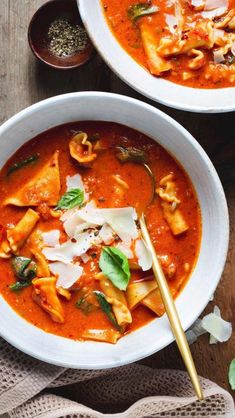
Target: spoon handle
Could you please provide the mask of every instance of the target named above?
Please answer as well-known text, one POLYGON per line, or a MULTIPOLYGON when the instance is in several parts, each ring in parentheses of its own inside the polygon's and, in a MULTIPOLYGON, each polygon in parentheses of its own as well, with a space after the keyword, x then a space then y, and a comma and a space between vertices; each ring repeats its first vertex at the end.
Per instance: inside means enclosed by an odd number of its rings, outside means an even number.
POLYGON ((177 311, 175 305, 173 298, 169 289, 168 284, 162 269, 149 234, 146 224, 144 214, 142 214, 139 220, 141 229, 142 235, 152 255, 153 265, 153 271, 158 284, 161 295, 165 308, 171 327, 173 333, 175 337, 181 355, 186 367, 195 391, 197 396, 199 400, 203 400, 203 395, 198 376, 196 370, 195 366, 189 346, 177 311))

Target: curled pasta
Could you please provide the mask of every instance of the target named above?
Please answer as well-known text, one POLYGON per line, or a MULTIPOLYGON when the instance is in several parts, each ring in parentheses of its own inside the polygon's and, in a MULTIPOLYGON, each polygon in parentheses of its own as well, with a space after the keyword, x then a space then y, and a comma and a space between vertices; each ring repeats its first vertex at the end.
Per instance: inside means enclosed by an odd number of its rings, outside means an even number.
POLYGON ((112 306, 113 311, 119 326, 124 326, 132 322, 132 317, 130 312, 127 306, 125 295, 122 291, 113 286, 109 279, 105 278, 107 277, 101 273, 100 273, 96 275, 96 277, 99 281, 100 287, 103 292, 105 295, 107 300, 112 306))
POLYGON ((90 165, 97 157, 97 153, 93 152, 93 147, 92 142, 88 141, 88 137, 86 133, 81 132, 77 134, 71 139, 69 144, 70 154, 79 164, 84 165, 90 165))
POLYGON ((7 230, 7 237, 11 250, 14 254, 17 254, 19 250, 23 245, 32 232, 35 226, 39 220, 39 216, 34 210, 30 209, 28 209, 26 213, 23 217, 14 228, 10 229, 7 230))
POLYGON ((41 251, 37 248, 31 248, 31 252, 33 255, 37 263, 37 277, 48 277, 50 276, 50 272, 48 264, 45 257, 41 251))
POLYGON ((32 281, 33 287, 34 289, 32 295, 33 300, 47 312, 50 316, 54 322, 63 323, 64 321, 64 314, 62 306, 60 301, 57 295, 56 285, 56 281, 57 281, 56 277, 46 277, 42 278, 37 278, 32 281))
POLYGON ((171 172, 171 174, 162 178, 160 182, 161 187, 156 189, 156 193, 158 194, 161 199, 161 205, 163 209, 163 215, 169 226, 171 230, 174 235, 178 235, 188 230, 188 226, 180 210, 177 206, 179 205, 180 201, 177 197, 177 190, 176 185, 174 180, 174 176, 171 172))
POLYGON ((194 59, 193 57, 189 62, 188 66, 190 69, 197 70, 201 68, 205 63, 205 58, 204 53, 200 50, 196 49, 192 49, 190 52, 190 55, 194 55, 194 59))
POLYGON ((211 49, 214 43, 213 32, 213 22, 209 21, 210 22, 204 21, 198 23, 195 27, 185 33, 184 38, 180 37, 176 38, 169 38, 163 37, 160 41, 159 46, 156 51, 163 57, 168 57, 172 55, 177 55, 187 53, 192 49, 196 49, 202 47, 207 49, 211 49))

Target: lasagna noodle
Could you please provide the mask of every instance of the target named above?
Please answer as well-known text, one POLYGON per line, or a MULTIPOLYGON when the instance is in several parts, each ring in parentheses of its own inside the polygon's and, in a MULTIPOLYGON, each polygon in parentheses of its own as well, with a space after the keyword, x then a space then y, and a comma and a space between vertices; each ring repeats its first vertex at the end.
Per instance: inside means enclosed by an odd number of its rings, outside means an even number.
POLYGON ((121 290, 117 289, 102 273, 99 276, 98 274, 100 287, 103 292, 105 295, 107 300, 112 306, 113 311, 119 326, 124 326, 131 323, 132 321, 132 317, 127 305, 126 299, 124 294, 121 290))
POLYGON ((37 277, 41 278, 42 277, 48 277, 50 276, 50 272, 48 264, 45 257, 40 250, 41 249, 36 248, 32 248, 30 249, 37 263, 37 277))
POLYGON ((141 281, 134 283, 132 283, 128 286, 127 291, 127 299, 130 310, 132 310, 150 293, 157 288, 157 284, 156 280, 147 280, 145 281, 141 281))
POLYGON ((43 203, 45 203, 50 206, 55 206, 60 198, 60 180, 59 163, 58 159, 59 155, 59 151, 56 151, 53 155, 51 159, 39 170, 38 173, 11 196, 5 199, 4 205, 8 205, 11 204, 17 206, 37 206, 43 203))
MULTIPOLYGON (((165 313, 165 309, 161 296, 160 291, 159 289, 155 289, 144 298, 141 303, 142 304, 152 310, 156 315, 160 317, 161 316, 165 313)), ((172 288, 170 289, 173 297, 175 296, 176 292, 176 290, 172 288)))
POLYGON ((32 232, 40 217, 39 216, 34 210, 30 209, 29 208, 24 216, 18 223, 14 228, 10 229, 7 230, 7 238, 12 251, 15 254, 17 254, 19 250, 23 245, 32 232))
POLYGON ((181 37, 176 38, 169 38, 164 37, 160 40, 159 45, 157 49, 158 54, 162 57, 168 57, 176 55, 183 54, 187 53, 193 49, 197 49, 202 47, 207 49, 211 49, 214 45, 213 22, 199 22, 196 27, 188 31, 186 39, 181 39, 181 37))
POLYGON ((33 280, 32 282, 34 289, 32 295, 33 300, 47 312, 50 316, 54 322, 63 323, 64 321, 64 314, 62 306, 57 294, 56 285, 56 281, 57 281, 56 277, 45 277, 43 278, 38 278, 33 280))
POLYGON ((147 24, 141 22, 140 27, 141 35, 143 44, 147 59, 148 66, 151 73, 158 76, 162 73, 170 70, 172 67, 171 63, 162 57, 161 56, 158 52, 158 46, 156 40, 156 38, 147 24))
POLYGON ((0 246, 0 258, 4 258, 6 259, 11 257, 11 248, 7 239, 5 238, 1 241, 0 246))
POLYGON ((174 176, 172 173, 167 176, 163 177, 160 182, 160 187, 156 189, 156 193, 158 194, 161 199, 161 205, 163 209, 163 215, 169 226, 171 230, 174 235, 178 235, 188 230, 188 226, 184 218, 182 213, 178 207, 180 201, 177 197, 177 191, 176 184, 174 180, 174 176))
POLYGON ((117 341, 121 336, 121 334, 117 331, 115 331, 111 329, 103 329, 105 330, 97 329, 89 329, 85 331, 84 331, 81 337, 87 340, 93 340, 97 341, 110 343, 115 344, 117 341))

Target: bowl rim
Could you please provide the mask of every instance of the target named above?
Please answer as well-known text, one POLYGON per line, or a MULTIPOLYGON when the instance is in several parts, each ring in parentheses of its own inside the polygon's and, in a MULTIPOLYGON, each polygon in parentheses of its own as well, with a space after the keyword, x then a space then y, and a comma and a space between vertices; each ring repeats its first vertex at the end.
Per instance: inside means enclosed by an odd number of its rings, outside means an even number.
MULTIPOLYGON (((217 173, 211 161, 201 146, 189 132, 185 128, 172 118, 163 112, 150 105, 135 99, 125 96, 112 93, 96 92, 88 91, 90 92, 69 93, 49 98, 30 106, 13 116, 0 127, 0 135, 25 118, 30 118, 34 113, 39 111, 44 107, 63 103, 67 100, 79 99, 84 98, 113 100, 126 102, 131 106, 139 106, 146 110, 156 114, 172 125, 174 129, 178 130, 202 158, 213 179, 215 190, 221 200, 221 208, 223 215, 224 231, 221 248, 220 260, 216 274, 211 282, 207 295, 200 308, 194 309, 194 314, 187 318, 182 318, 182 322, 184 330, 188 329, 191 325, 198 317, 207 305, 219 282, 223 271, 227 255, 229 239, 229 221, 227 204, 223 188, 217 173)), ((99 369, 117 367, 134 362, 153 354, 170 344, 174 340, 173 335, 169 332, 166 340, 161 345, 148 347, 148 345, 137 355, 129 355, 128 360, 118 359, 113 358, 110 363, 103 363, 98 365, 96 363, 86 363, 86 361, 78 360, 78 364, 62 358, 55 358, 49 353, 44 353, 41 349, 33 350, 26 345, 22 343, 21 339, 16 337, 14 332, 10 333, 0 322, 0 335, 13 346, 31 356, 40 360, 63 367, 87 369, 99 369)), ((40 335, 44 334, 61 339, 65 337, 59 337, 52 334, 48 334, 38 328, 40 335)), ((30 327, 36 328, 21 317, 14 311, 15 316, 19 318, 23 322, 29 324, 30 327)), ((2 296, 1 299, 9 306, 2 296)), ((85 348, 86 342, 82 342, 85 348)))
MULTIPOLYGON (((63 71, 76 69, 83 66, 88 64, 94 57, 96 55, 96 51, 91 42, 92 48, 91 52, 83 62, 75 64, 69 65, 60 65, 54 64, 51 62, 43 58, 38 52, 34 45, 34 43, 32 39, 32 31, 34 23, 41 11, 47 7, 49 5, 53 3, 57 4, 56 3, 64 0, 48 0, 39 7, 37 9, 32 16, 29 23, 27 33, 28 43, 32 52, 37 59, 44 64, 53 69, 63 71)), ((81 18, 81 23, 83 23, 82 19, 81 18)), ((78 9, 78 14, 80 15, 79 11, 78 9)))
POLYGON ((97 9, 102 13, 103 19, 102 25, 99 26, 96 19, 96 27, 94 27, 93 22, 89 15, 89 0, 77 0, 79 11, 84 25, 93 44, 103 59, 114 73, 123 81, 133 89, 144 96, 154 101, 169 107, 180 110, 198 113, 223 113, 235 111, 235 100, 231 104, 226 103, 226 99, 233 94, 234 87, 230 87, 215 89, 202 89, 189 87, 179 84, 157 77, 152 76, 149 72, 134 60, 124 49, 112 33, 108 26, 102 9, 101 0, 93 0, 93 11, 97 9), (106 52, 112 44, 112 57, 106 52), (200 104, 196 103, 199 95, 204 96, 200 100, 200 104), (221 103, 221 97, 224 93, 226 97, 222 99, 223 105, 216 103, 221 103), (130 76, 125 70, 131 67, 130 76), (161 89, 167 89, 166 93, 161 93, 161 89), (132 79, 135 72, 136 74, 135 80, 132 79), (212 101, 209 97, 213 96, 212 101), (145 82, 146 87, 143 86, 145 82), (170 95, 174 92, 173 96, 170 95), (123 66, 121 63, 123 60, 123 66))

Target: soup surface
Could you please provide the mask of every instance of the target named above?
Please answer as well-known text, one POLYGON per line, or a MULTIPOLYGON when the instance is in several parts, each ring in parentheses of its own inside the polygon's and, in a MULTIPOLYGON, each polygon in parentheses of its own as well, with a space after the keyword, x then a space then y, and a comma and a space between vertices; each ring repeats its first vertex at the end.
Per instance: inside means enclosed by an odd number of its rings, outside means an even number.
POLYGON ((198 88, 217 88, 235 86, 235 0, 148 0, 139 2, 135 0, 101 0, 108 24, 122 46, 138 63, 145 67, 155 76, 159 76, 176 83, 198 88))
POLYGON ((164 309, 159 292, 151 270, 152 263, 151 256, 141 236, 137 216, 144 210, 149 231, 174 297, 178 295, 193 269, 198 255, 201 231, 200 208, 190 180, 180 165, 156 142, 134 130, 114 123, 94 122, 78 122, 57 127, 43 133, 22 146, 7 162, 0 173, 0 269, 1 273, 0 292, 16 312, 33 324, 48 332, 69 338, 84 340, 89 339, 114 343, 124 334, 144 325, 156 317, 163 315, 164 309))

